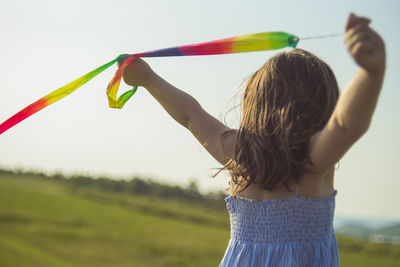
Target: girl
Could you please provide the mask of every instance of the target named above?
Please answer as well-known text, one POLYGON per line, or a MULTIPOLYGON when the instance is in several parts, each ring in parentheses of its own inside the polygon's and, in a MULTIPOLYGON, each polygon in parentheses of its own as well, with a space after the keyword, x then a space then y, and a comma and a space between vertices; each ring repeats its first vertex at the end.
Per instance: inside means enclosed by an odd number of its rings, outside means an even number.
POLYGON ((340 97, 335 77, 329 66, 311 53, 297 49, 274 56, 249 79, 243 95, 241 124, 238 130, 230 129, 203 110, 197 101, 189 95, 171 85, 154 73, 143 60, 137 59, 126 69, 123 76, 126 83, 145 87, 175 120, 188 129, 214 158, 220 162, 231 174, 230 189, 231 194, 226 200, 231 222, 231 239, 220 266, 339 266, 338 248, 332 225, 336 191, 333 184, 334 166, 347 151, 368 129, 382 85, 385 68, 385 53, 384 44, 380 36, 369 27, 369 19, 350 14, 346 27, 345 43, 350 54, 360 67, 340 97))

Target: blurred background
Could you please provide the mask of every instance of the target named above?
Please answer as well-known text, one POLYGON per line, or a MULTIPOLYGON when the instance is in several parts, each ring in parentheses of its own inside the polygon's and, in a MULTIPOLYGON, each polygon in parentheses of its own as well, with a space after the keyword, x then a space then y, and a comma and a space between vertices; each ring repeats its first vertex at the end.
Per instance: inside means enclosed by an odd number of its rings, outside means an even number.
MULTIPOLYGON (((106 71, 69 96, 41 111, 0 136, 0 231, 0 253, 4 266, 216 266, 222 257, 229 238, 229 224, 221 192, 227 187, 228 177, 224 174, 211 178, 219 165, 186 130, 172 120, 142 87, 122 110, 108 109, 105 88, 115 71, 115 67, 106 71), (186 251, 184 256, 177 256, 182 249, 186 251)), ((366 264, 393 266, 400 261, 399 242, 400 236, 399 151, 400 147, 398 110, 399 58, 399 1, 286 1, 154 1, 76 1, 22 1, 0 0, 0 122, 41 97, 123 53, 132 53, 265 31, 284 31, 303 37, 342 33, 350 11, 371 18, 373 28, 382 35, 387 47, 387 72, 384 85, 370 130, 341 161, 336 172, 335 186, 338 191, 335 224, 338 232, 355 236, 361 240, 341 239, 343 261, 342 266, 354 266, 363 258, 366 264), (393 262, 372 262, 372 259, 394 258, 393 262)), ((232 127, 237 127, 239 110, 227 112, 239 102, 243 82, 270 57, 278 51, 265 51, 249 53, 198 57, 156 58, 147 60, 154 70, 171 83, 194 96, 210 114, 224 120, 232 127)), ((343 37, 299 41, 298 47, 311 51, 327 62, 335 72, 341 89, 345 88, 357 68, 343 45, 343 37)), ((121 92, 129 88, 122 85, 121 92)))

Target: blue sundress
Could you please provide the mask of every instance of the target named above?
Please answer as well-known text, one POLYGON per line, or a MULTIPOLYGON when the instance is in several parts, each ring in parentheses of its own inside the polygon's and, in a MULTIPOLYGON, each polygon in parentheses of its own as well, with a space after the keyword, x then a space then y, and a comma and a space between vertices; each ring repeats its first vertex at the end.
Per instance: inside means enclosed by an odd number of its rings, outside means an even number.
POLYGON ((225 199, 230 216, 231 228, 231 239, 219 267, 263 267, 267 266, 280 267, 302 266, 311 267, 339 266, 338 247, 333 227, 333 220, 334 216, 336 189, 332 196, 316 198, 302 196, 296 185, 296 194, 283 199, 257 201, 238 196, 234 199, 231 195, 225 199))

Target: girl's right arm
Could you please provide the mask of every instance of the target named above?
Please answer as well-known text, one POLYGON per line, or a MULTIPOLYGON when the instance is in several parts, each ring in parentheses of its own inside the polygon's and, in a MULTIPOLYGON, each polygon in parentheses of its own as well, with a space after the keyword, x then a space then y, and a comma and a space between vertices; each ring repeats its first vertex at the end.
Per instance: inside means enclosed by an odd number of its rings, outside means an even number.
POLYGON ((386 55, 383 41, 379 35, 369 27, 370 20, 362 17, 358 17, 351 13, 346 26, 346 30, 345 43, 350 54, 360 67, 347 87, 340 96, 332 115, 329 121, 322 131, 315 134, 310 141, 310 158, 314 165, 306 168, 308 171, 316 173, 323 173, 331 169, 357 140, 368 130, 377 102, 382 85, 384 76, 386 55))
MULTIPOLYGON (((176 121, 189 130, 210 154, 223 165, 232 157, 236 140, 234 132, 226 137, 225 141, 221 143, 221 135, 230 129, 218 120, 207 113, 193 97, 170 84, 154 72, 152 70, 146 62, 140 59, 136 59, 132 64, 125 68, 123 76, 125 82, 130 85, 135 86, 144 86, 150 93, 162 106, 169 114, 176 121)), ((119 63, 122 64, 122 59, 119 63)))

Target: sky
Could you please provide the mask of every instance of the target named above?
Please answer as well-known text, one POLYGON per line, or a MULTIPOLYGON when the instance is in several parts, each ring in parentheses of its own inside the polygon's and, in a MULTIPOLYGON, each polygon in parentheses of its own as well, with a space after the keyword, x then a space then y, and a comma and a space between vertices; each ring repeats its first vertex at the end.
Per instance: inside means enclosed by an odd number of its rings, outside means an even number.
MULTIPOLYGON (((400 127, 398 114, 400 53, 397 47, 400 41, 398 32, 400 1, 321 1, 317 0, 303 1, 231 1, 123 0, 108 1, 100 0, 37 1, 0 0, 0 122, 4 121, 18 111, 41 97, 123 53, 134 53, 155 49, 218 39, 245 34, 269 31, 285 31, 301 37, 305 37, 344 32, 345 22, 350 11, 373 19, 371 25, 385 40, 387 52, 387 70, 384 85, 372 124, 368 132, 342 159, 335 175, 335 187, 338 191, 336 206, 336 215, 365 218, 400 219, 400 176, 397 168, 400 164, 400 127)), ((211 178, 220 165, 208 154, 189 132, 170 118, 144 88, 140 89, 121 111, 108 108, 105 89, 117 67, 109 69, 72 94, 29 118, 0 136, 0 167, 13 169, 18 168, 39 170, 50 173, 61 172, 69 174, 78 173, 107 176, 125 179, 136 175, 174 184, 185 185, 194 179, 202 191, 222 190, 227 187, 228 178, 226 174, 211 178)), ((243 87, 243 82, 277 51, 262 51, 249 53, 213 56, 147 59, 153 70, 174 85, 195 97, 210 114, 222 120, 226 119, 230 127, 238 127, 238 112, 226 112, 240 100, 236 96, 243 87)), ((343 44, 343 37, 299 41, 298 47, 311 51, 327 62, 335 72, 342 91, 358 68, 349 56, 343 44)), ((128 85, 122 85, 120 91, 128 90, 128 85)))

